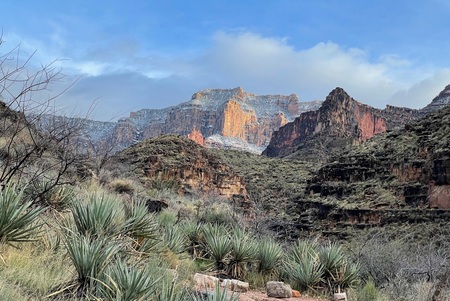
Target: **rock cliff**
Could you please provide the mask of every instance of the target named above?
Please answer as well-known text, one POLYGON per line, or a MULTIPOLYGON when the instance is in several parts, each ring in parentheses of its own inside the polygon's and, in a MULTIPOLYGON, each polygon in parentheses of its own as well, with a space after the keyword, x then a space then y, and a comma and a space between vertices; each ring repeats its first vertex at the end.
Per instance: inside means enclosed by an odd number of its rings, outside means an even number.
POLYGON ((292 122, 288 123, 273 133, 269 144, 262 154, 271 157, 282 157, 289 156, 323 161, 335 151, 342 150, 345 146, 360 144, 378 134, 416 119, 424 115, 421 111, 412 109, 388 106, 383 110, 377 109, 352 99, 342 88, 336 88, 331 92, 318 110, 303 113, 292 122))
POLYGON ((310 110, 316 110, 320 105, 321 101, 299 102, 298 97, 294 94, 288 96, 278 95, 258 95, 247 93, 241 88, 234 89, 208 89, 195 93, 190 100, 181 104, 163 109, 145 109, 131 113, 129 117, 120 119, 114 127, 110 143, 120 150, 145 139, 165 134, 174 134, 192 137, 194 141, 200 142, 208 147, 235 148, 260 153, 269 142, 272 132, 292 120, 301 113, 310 110))

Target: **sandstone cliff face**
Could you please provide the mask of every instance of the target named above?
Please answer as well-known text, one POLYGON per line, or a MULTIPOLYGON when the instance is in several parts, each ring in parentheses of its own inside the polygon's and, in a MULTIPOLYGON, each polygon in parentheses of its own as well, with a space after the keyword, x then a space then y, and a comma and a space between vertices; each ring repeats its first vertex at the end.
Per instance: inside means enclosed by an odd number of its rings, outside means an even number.
POLYGON ((253 206, 249 199, 244 179, 233 171, 229 166, 224 163, 207 149, 184 137, 172 135, 165 135, 146 140, 128 148, 115 155, 114 159, 124 164, 140 177, 146 184, 150 186, 154 183, 160 182, 177 182, 178 192, 184 194, 215 194, 238 203, 245 213, 250 215, 252 210, 253 206))
POLYGON ((300 103, 297 96, 293 94, 288 96, 278 95, 258 95, 247 93, 241 88, 235 89, 209 89, 197 92, 192 97, 190 101, 175 106, 160 110, 143 110, 130 114, 130 117, 120 119, 114 130, 114 144, 123 148, 148 138, 166 134, 176 134, 186 136, 190 135, 195 129, 207 140, 210 136, 219 135, 230 139, 219 139, 226 145, 210 143, 206 146, 232 148, 236 144, 249 145, 248 151, 260 151, 269 143, 272 132, 292 120, 302 112, 317 109, 322 102, 317 101, 300 103), (229 141, 237 141, 238 139, 244 143, 234 142, 230 144, 225 144, 229 141))
POLYGON ((193 129, 193 131, 187 135, 187 137, 199 145, 204 146, 205 146, 205 140, 203 136, 200 131, 196 130, 198 129, 193 129))
POLYGON ((336 88, 327 97, 320 108, 316 111, 303 113, 292 122, 288 123, 273 133, 270 143, 262 154, 272 157, 281 156, 287 156, 299 151, 300 156, 312 152, 313 150, 326 153, 335 148, 341 148, 353 144, 359 144, 371 138, 375 135, 384 132, 397 126, 418 118, 423 115, 420 111, 412 109, 400 108, 389 106, 384 110, 379 110, 359 102, 350 97, 342 88, 336 88))

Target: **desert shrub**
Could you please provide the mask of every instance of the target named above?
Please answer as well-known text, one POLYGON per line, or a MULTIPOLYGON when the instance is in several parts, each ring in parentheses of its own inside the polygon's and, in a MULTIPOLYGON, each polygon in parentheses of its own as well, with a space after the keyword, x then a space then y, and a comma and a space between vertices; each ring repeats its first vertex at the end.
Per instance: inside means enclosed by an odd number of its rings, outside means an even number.
POLYGON ((155 278, 152 272, 144 266, 132 265, 128 265, 120 260, 105 268, 104 273, 101 274, 97 282, 98 290, 95 295, 100 296, 102 300, 109 301, 119 300, 123 301, 148 300, 156 291, 156 283, 160 280, 155 278))
POLYGON ((359 301, 376 301, 379 299, 379 295, 380 295, 376 287, 375 286, 374 282, 369 280, 363 287, 356 290, 356 300, 359 301))
POLYGON ((272 239, 268 238, 261 239, 257 245, 256 259, 257 261, 257 271, 262 275, 266 277, 275 277, 279 272, 279 270, 282 266, 282 261, 284 253, 281 245, 272 239))
MULTIPOLYGON (((11 287, 23 292, 26 291, 30 294, 29 298, 33 299, 38 296, 42 296, 48 293, 54 286, 56 282, 69 280, 70 276, 65 265, 67 258, 60 252, 56 253, 51 250, 37 250, 33 244, 22 245, 20 249, 12 247, 3 247, 3 257, 7 264, 0 264, 0 279, 4 280, 0 282, 0 289, 4 284, 7 288, 11 283, 11 287)), ((16 300, 21 298, 12 298, 6 300, 16 300)))
POLYGON ((182 253, 186 251, 186 245, 187 241, 186 237, 180 227, 176 226, 171 226, 173 227, 169 227, 165 228, 164 235, 164 241, 169 250, 176 254, 178 254, 182 253))
POLYGON ((175 224, 177 220, 177 216, 174 212, 166 210, 164 210, 160 212, 156 217, 158 224, 162 227, 167 227, 171 226, 175 224))
POLYGON ((33 235, 35 234, 35 230, 41 226, 36 223, 38 217, 43 211, 43 209, 38 207, 34 208, 30 207, 34 204, 30 201, 24 203, 23 196, 24 190, 16 191, 16 186, 9 184, 2 190, 0 190, 0 243, 12 244, 21 242, 25 242, 33 240, 33 235))
POLYGON ((135 193, 136 189, 135 185, 133 181, 129 179, 113 179, 109 184, 109 188, 110 186, 111 190, 119 194, 127 194, 132 195, 135 193))
POLYGON ((227 266, 226 273, 233 278, 242 280, 245 276, 250 264, 255 261, 256 253, 256 245, 255 241, 251 238, 250 234, 239 228, 233 228, 230 233, 231 237, 230 242, 231 248, 229 254, 230 258, 227 266))
POLYGON ((230 253, 232 246, 231 244, 228 230, 225 226, 217 224, 204 224, 204 247, 208 258, 212 260, 213 264, 211 267, 215 269, 217 273, 223 273, 229 262, 230 257, 230 253))
POLYGON ((84 235, 73 234, 67 236, 65 242, 68 255, 77 273, 77 278, 75 284, 66 286, 65 289, 76 292, 76 295, 81 297, 90 294, 95 293, 95 289, 97 284, 96 279, 102 279, 103 275, 102 274, 107 265, 111 263, 112 259, 118 254, 122 247, 120 243, 107 238, 90 237, 89 235, 84 236, 84 235))
POLYGON ((122 211, 117 200, 104 194, 101 195, 97 194, 91 194, 90 199, 86 202, 78 202, 73 205, 72 210, 72 215, 76 229, 81 235, 100 236, 112 236, 116 235, 123 230, 123 220, 122 211))

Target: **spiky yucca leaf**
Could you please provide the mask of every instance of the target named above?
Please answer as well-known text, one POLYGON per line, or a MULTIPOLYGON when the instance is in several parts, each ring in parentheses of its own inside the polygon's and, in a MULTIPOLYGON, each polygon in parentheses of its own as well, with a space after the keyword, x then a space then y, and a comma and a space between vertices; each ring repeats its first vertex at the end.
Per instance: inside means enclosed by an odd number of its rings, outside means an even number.
POLYGON ((0 243, 14 244, 20 242, 32 241, 32 236, 34 232, 40 225, 35 223, 40 213, 45 209, 41 208, 31 208, 32 202, 23 202, 23 190, 17 192, 15 185, 7 185, 4 189, 0 191, 0 243))
POLYGON ((136 201, 138 202, 126 203, 124 207, 125 218, 126 218, 123 228, 124 233, 133 238, 138 240, 143 239, 151 239, 155 240, 159 236, 159 232, 158 225, 153 214, 149 214, 146 206, 144 202, 140 202, 136 201))
POLYGON ((66 237, 65 243, 69 257, 73 264, 77 273, 78 292, 84 294, 90 291, 94 286, 94 279, 99 279, 103 271, 115 255, 119 252, 122 247, 120 243, 111 241, 109 238, 94 238, 89 236, 84 236, 76 234, 71 235, 66 237))
POLYGON ((328 243, 328 244, 319 248, 318 253, 319 258, 324 267, 325 272, 327 276, 334 277, 336 276, 345 259, 341 246, 335 243, 328 243))
POLYGON ((231 246, 230 255, 230 259, 228 264, 227 273, 230 276, 235 279, 243 279, 247 269, 249 263, 255 261, 256 251, 256 244, 254 240, 246 233, 240 228, 236 228, 231 231, 231 238, 230 242, 231 246))
POLYGON ((222 272, 225 268, 229 261, 229 254, 231 250, 231 244, 228 230, 224 226, 217 224, 212 225, 207 223, 204 227, 204 234, 205 242, 204 240, 205 249, 209 258, 213 261, 215 268, 217 272, 222 272))
POLYGON ((322 281, 324 272, 323 265, 319 261, 312 258, 306 258, 299 262, 292 262, 288 263, 287 271, 289 272, 294 283, 297 288, 301 290, 305 290, 309 289, 314 290, 316 289, 318 284, 322 281))
POLYGON ((204 235, 203 224, 195 222, 191 222, 184 224, 183 229, 187 239, 188 250, 194 258, 201 257, 205 252, 204 247, 203 249, 204 243, 204 235))
POLYGON ((186 238, 184 234, 178 226, 174 226, 170 227, 167 227, 165 230, 164 237, 164 241, 167 246, 169 250, 176 254, 178 254, 183 253, 186 249, 186 242, 187 242, 186 238))
POLYGON ((135 265, 129 266, 122 261, 118 261, 107 267, 98 280, 99 285, 97 295, 101 297, 103 301, 141 301, 148 300, 155 294, 156 288, 156 283, 161 279, 155 279, 149 269, 135 265))
POLYGON ((290 255, 285 267, 286 271, 293 281, 294 285, 301 290, 306 290, 308 289, 315 290, 319 283, 322 281, 324 273, 324 267, 320 260, 318 253, 319 244, 315 241, 300 241, 300 239, 290 251, 290 255))
POLYGON ((257 251, 256 258, 258 262, 258 272, 264 275, 271 276, 276 274, 277 269, 281 267, 283 256, 283 251, 281 245, 271 239, 265 238, 258 245, 257 251))
POLYGON ((79 233, 83 235, 96 236, 112 236, 122 231, 123 224, 117 204, 116 200, 113 199, 104 195, 93 194, 87 203, 80 202, 73 204, 72 213, 75 225, 79 233))

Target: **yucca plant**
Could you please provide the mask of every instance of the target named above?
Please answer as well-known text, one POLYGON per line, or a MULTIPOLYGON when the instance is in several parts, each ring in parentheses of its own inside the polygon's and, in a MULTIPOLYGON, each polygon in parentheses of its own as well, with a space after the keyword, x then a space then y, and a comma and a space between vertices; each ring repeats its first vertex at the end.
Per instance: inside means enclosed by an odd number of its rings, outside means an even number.
POLYGON ((178 254, 183 253, 186 249, 186 242, 187 242, 186 238, 184 234, 178 226, 171 226, 173 227, 168 227, 165 229, 164 236, 164 241, 167 246, 169 250, 176 254, 178 254))
POLYGON ((189 298, 188 292, 185 288, 181 288, 177 287, 176 282, 176 278, 174 278, 169 284, 168 282, 163 280, 159 290, 158 291, 155 297, 155 301, 185 301, 189 300, 188 296, 189 298))
POLYGON ((41 208, 31 208, 32 204, 32 201, 23 202, 23 190, 17 192, 17 189, 15 185, 8 185, 2 190, 0 190, 0 243, 4 243, 14 245, 14 243, 25 242, 35 240, 31 237, 35 234, 35 230, 41 226, 36 221, 40 213, 45 209, 41 208))
POLYGON ((332 292, 341 291, 339 290, 354 286, 358 283, 359 265, 350 263, 349 263, 344 254, 341 247, 335 243, 330 243, 319 248, 318 256, 324 268, 324 281, 332 292))
POLYGON ((118 254, 122 247, 120 243, 112 241, 107 237, 102 238, 79 235, 74 232, 71 236, 70 233, 66 238, 65 243, 69 257, 77 273, 77 280, 74 284, 65 288, 66 289, 74 288, 78 296, 83 296, 91 292, 95 286, 95 279, 100 279, 104 270, 112 260, 116 254, 118 254))
POLYGON ((125 219, 122 232, 130 237, 138 241, 145 239, 156 240, 159 235, 159 230, 158 225, 153 214, 149 214, 146 206, 144 202, 136 201, 129 203, 125 203, 124 207, 125 219))
POLYGON ((335 277, 345 260, 345 257, 342 251, 342 247, 335 243, 328 243, 328 244, 320 247, 318 251, 318 255, 321 263, 323 264, 325 273, 325 277, 335 277))
POLYGON ((249 235, 239 228, 236 228, 231 231, 231 240, 230 238, 231 249, 229 254, 230 258, 228 263, 227 272, 228 275, 235 279, 243 279, 247 270, 249 264, 255 261, 256 251, 256 246, 255 242, 249 235))
POLYGON ((228 231, 226 227, 222 225, 216 224, 206 224, 204 227, 204 236, 205 240, 204 242, 205 248, 207 255, 213 262, 213 266, 217 273, 223 272, 227 266, 229 262, 229 256, 231 249, 231 244, 228 231))
POLYGON ((87 203, 79 202, 74 204, 72 210, 73 219, 77 230, 80 234, 88 236, 115 236, 123 230, 123 218, 120 214, 116 200, 104 195, 93 194, 87 203))
POLYGON ((282 263, 283 256, 283 252, 282 248, 280 244, 273 240, 268 238, 263 238, 259 243, 257 249, 256 257, 258 264, 257 268, 258 272, 264 276, 274 276, 277 274, 277 270, 281 267, 282 263))
POLYGON ((315 290, 323 279, 324 271, 324 267, 318 255, 318 243, 315 241, 298 241, 290 251, 289 259, 285 265, 286 271, 294 283, 294 286, 301 290, 315 290))
POLYGON ((198 223, 194 222, 190 222, 183 225, 183 230, 186 236, 187 240, 187 249, 190 254, 195 258, 201 257, 205 253, 204 248, 204 239, 203 224, 198 223))
POLYGON ((360 282, 359 276, 360 266, 358 263, 352 263, 347 260, 344 260, 339 267, 337 271, 333 276, 329 282, 332 290, 340 292, 343 289, 356 287, 360 282))
POLYGON ((156 291, 156 283, 162 279, 155 279, 151 271, 144 267, 140 267, 136 265, 129 266, 123 261, 120 260, 107 267, 97 280, 98 285, 98 289, 95 295, 105 301, 140 301, 149 300, 156 291))

